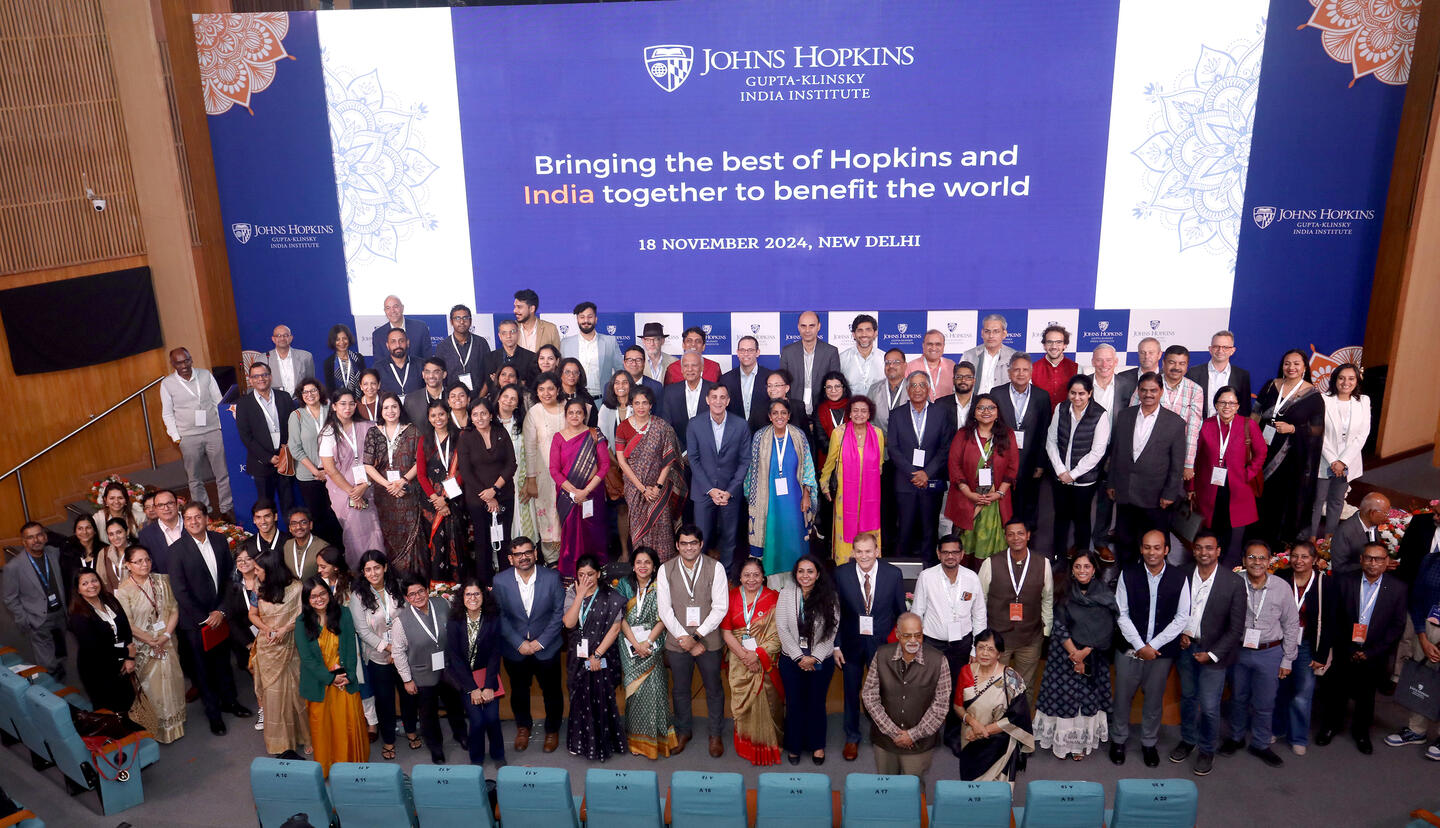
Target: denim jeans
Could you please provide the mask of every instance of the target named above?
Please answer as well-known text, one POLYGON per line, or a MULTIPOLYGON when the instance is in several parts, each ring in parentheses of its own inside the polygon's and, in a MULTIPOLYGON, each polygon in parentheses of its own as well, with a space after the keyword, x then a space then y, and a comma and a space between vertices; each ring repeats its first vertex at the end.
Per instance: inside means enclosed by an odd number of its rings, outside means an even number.
POLYGON ((498 762, 506 759, 502 739, 498 699, 488 703, 474 704, 471 700, 469 693, 462 693, 465 710, 468 722, 468 741, 470 762, 475 765, 482 765, 486 754, 486 743, 488 738, 490 757, 498 762))
POLYGON ((1293 746, 1308 746, 1314 692, 1318 678, 1309 665, 1314 656, 1310 646, 1302 637, 1291 674, 1280 682, 1273 718, 1273 733, 1278 738, 1287 740, 1293 746))
POLYGON ((1248 733, 1250 746, 1262 750, 1270 746, 1271 728, 1279 681, 1278 673, 1283 660, 1283 646, 1275 646, 1264 650, 1242 649, 1235 665, 1230 668, 1232 694, 1228 719, 1230 738, 1237 740, 1248 733))
POLYGON ((1202 651, 1195 644, 1185 649, 1176 661, 1181 685, 1181 741, 1196 745, 1201 753, 1214 754, 1218 743, 1221 700, 1226 678, 1226 667, 1213 663, 1201 664, 1196 661, 1195 654, 1202 651))

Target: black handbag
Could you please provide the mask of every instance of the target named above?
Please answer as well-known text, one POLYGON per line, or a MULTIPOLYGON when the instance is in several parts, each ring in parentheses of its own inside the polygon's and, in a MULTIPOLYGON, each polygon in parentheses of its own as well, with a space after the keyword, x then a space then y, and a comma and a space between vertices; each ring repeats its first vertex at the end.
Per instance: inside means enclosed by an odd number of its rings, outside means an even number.
POLYGON ((1407 709, 1432 721, 1440 719, 1440 666, 1424 661, 1407 660, 1402 666, 1400 678, 1394 696, 1396 702, 1407 709))

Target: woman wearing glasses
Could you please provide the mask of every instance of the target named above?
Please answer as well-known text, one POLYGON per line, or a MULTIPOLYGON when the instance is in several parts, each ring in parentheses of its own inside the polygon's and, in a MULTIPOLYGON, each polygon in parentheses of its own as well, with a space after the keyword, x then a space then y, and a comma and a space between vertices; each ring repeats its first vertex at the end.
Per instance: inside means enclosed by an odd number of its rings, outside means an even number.
POLYGON ((1236 390, 1229 385, 1215 391, 1214 400, 1217 414, 1203 421, 1198 437, 1193 480, 1188 484, 1193 507, 1202 517, 1203 525, 1216 533, 1222 544, 1222 564, 1228 569, 1241 564, 1243 538, 1246 527, 1258 521, 1257 489, 1261 484, 1267 449, 1260 427, 1252 419, 1238 417, 1239 399, 1236 390))

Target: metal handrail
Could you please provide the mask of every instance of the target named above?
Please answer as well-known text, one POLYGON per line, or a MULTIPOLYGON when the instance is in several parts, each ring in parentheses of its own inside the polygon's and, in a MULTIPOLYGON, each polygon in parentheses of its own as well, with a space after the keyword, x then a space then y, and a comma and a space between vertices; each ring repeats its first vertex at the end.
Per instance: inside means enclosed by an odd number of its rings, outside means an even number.
POLYGON ((27 522, 31 517, 25 492, 22 469, 106 417, 138 396, 145 428, 150 465, 152 469, 157 468, 154 442, 148 415, 148 407, 143 393, 164 380, 163 374, 113 405, 101 414, 92 416, 88 421, 0 476, 0 482, 12 475, 16 477, 23 515, 27 522))

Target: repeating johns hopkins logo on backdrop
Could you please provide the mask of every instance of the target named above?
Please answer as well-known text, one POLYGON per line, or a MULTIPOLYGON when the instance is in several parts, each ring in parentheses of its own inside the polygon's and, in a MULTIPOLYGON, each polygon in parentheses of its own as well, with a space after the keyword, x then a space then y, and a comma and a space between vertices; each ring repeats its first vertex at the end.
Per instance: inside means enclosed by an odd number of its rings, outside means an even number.
POLYGON ((323 237, 336 235, 334 224, 308 224, 288 223, 275 225, 241 222, 233 222, 230 226, 233 238, 241 245, 246 245, 253 240, 259 241, 264 240, 270 249, 310 249, 319 248, 323 237))
POLYGON ((927 317, 924 311, 905 312, 901 311, 887 311, 880 315, 880 330, 878 344, 882 349, 898 348, 907 353, 921 353, 923 340, 927 330, 927 317))
POLYGON ((731 331, 731 313, 692 313, 688 312, 683 315, 685 328, 698 327, 704 332, 706 339, 705 354, 733 354, 731 331))
POLYGON ((714 73, 733 72, 743 77, 735 91, 740 102, 784 102, 867 99, 873 97, 869 83, 874 74, 871 70, 912 66, 915 61, 915 46, 907 44, 886 44, 869 46, 808 44, 777 48, 749 49, 725 49, 701 48, 698 60, 695 47, 685 44, 658 44, 643 47, 644 67, 649 78, 663 91, 673 94, 692 77, 702 78, 714 73))
POLYGON ((1103 344, 1113 346, 1118 353, 1124 353, 1127 349, 1130 319, 1130 312, 1125 310, 1080 309, 1078 330, 1072 347, 1078 353, 1088 352, 1103 344))
POLYGON ((1270 205, 1258 205, 1252 208, 1251 217, 1258 229, 1264 230, 1273 226, 1288 226, 1292 235, 1335 236, 1352 236, 1361 225, 1376 220, 1381 211, 1373 209, 1315 208, 1295 209, 1270 205))
POLYGON ((616 337, 617 343, 622 350, 636 343, 635 317, 634 313, 624 313, 602 312, 598 314, 597 329, 600 333, 616 337))

